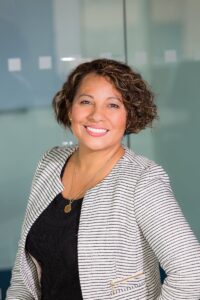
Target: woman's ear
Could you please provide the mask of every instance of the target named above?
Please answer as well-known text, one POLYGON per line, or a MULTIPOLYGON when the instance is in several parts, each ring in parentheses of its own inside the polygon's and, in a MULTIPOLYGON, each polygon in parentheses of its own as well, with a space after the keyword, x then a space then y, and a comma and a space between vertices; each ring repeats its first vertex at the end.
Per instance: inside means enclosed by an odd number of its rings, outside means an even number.
POLYGON ((72 119, 71 114, 71 109, 68 113, 68 117, 71 123, 72 119))

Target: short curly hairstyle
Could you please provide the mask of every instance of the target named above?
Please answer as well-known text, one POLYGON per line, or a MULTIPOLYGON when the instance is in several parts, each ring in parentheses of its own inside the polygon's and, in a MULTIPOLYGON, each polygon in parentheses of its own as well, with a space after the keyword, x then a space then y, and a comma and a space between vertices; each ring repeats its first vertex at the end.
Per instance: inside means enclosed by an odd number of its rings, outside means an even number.
POLYGON ((83 63, 79 65, 69 74, 68 78, 62 87, 62 89, 57 92, 53 99, 53 107, 57 121, 60 124, 71 129, 71 124, 68 115, 74 99, 81 82, 86 75, 93 73, 104 77, 108 79, 121 94, 127 113, 127 119, 126 128, 124 135, 138 132, 147 127, 152 127, 153 120, 157 118, 157 108, 154 102, 154 95, 149 86, 145 81, 140 74, 131 69, 127 64, 110 59, 96 59, 92 61, 83 63))

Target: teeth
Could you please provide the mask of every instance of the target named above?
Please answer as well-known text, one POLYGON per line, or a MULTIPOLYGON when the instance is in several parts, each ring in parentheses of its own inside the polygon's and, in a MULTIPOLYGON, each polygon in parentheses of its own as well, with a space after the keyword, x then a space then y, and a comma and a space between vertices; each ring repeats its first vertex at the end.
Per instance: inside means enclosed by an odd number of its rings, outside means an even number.
POLYGON ((104 129, 100 129, 89 127, 87 127, 88 130, 95 133, 104 133, 108 130, 104 129))

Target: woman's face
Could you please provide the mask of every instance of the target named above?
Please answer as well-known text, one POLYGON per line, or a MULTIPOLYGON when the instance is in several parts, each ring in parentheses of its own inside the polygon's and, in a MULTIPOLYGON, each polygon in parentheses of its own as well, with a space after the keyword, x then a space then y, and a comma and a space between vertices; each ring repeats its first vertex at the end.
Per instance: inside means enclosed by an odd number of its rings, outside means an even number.
POLYGON ((91 73, 84 77, 76 93, 69 116, 71 119, 71 127, 74 134, 78 140, 79 145, 83 147, 83 146, 91 150, 104 150, 113 148, 119 146, 125 131, 127 114, 123 101, 122 96, 118 90, 105 78, 102 76, 91 73))

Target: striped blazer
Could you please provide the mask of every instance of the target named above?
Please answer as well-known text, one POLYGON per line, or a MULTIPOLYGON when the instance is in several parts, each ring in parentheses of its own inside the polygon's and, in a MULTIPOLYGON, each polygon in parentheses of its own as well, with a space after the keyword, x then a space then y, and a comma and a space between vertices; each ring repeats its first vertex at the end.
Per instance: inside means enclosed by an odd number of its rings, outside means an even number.
MULTIPOLYGON (((200 299, 200 247, 174 198, 170 185, 169 178, 161 166, 143 156, 137 155, 124 145, 125 153, 116 164, 108 175, 94 187, 88 190, 84 197, 81 212, 78 235, 78 265, 83 300, 184 300, 182 299, 196 300, 200 299), (162 286, 160 282, 159 262, 168 275, 162 286)), ((41 298, 39 277, 37 265, 25 250, 25 243, 28 232, 37 218, 63 188, 60 175, 63 166, 66 160, 79 146, 67 147, 56 147, 46 152, 40 161, 33 179, 31 191, 25 215, 15 263, 12 273, 11 283, 7 293, 7 299, 29 300, 41 298)))

